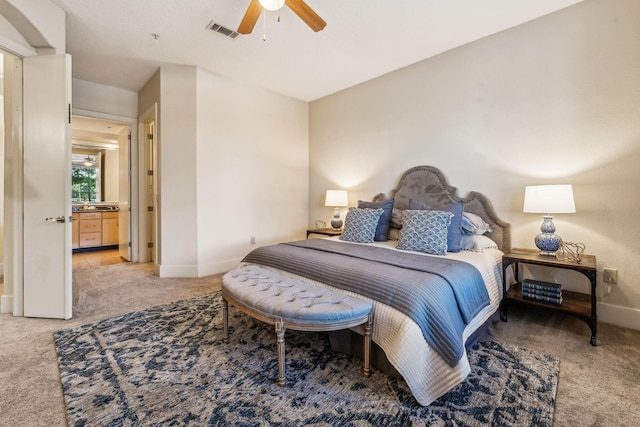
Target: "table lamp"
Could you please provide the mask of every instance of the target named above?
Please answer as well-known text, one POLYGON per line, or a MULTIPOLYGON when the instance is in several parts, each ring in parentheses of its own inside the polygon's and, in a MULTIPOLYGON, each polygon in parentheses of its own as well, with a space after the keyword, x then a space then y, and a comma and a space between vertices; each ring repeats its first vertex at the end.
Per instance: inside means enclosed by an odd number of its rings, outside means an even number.
POLYGON ((348 198, 347 191, 343 190, 326 190, 325 206, 330 206, 334 207, 334 214, 331 220, 331 226, 335 229, 340 229, 344 223, 340 217, 339 207, 343 207, 348 206, 348 198))
POLYGON ((535 244, 541 250, 540 255, 555 255, 555 252, 559 249, 563 239, 555 233, 556 229, 552 219, 554 213, 576 213, 572 185, 540 185, 538 186, 526 186, 525 191, 523 212, 528 213, 544 213, 543 222, 541 226, 541 233, 535 237, 535 244))

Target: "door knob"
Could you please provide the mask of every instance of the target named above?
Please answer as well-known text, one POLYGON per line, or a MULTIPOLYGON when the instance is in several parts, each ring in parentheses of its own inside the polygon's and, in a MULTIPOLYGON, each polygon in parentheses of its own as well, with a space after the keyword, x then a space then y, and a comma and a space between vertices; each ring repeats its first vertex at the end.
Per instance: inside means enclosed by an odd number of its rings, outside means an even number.
POLYGON ((51 217, 46 218, 45 221, 53 221, 61 223, 65 223, 66 221, 66 217, 64 216, 59 216, 55 218, 51 217))

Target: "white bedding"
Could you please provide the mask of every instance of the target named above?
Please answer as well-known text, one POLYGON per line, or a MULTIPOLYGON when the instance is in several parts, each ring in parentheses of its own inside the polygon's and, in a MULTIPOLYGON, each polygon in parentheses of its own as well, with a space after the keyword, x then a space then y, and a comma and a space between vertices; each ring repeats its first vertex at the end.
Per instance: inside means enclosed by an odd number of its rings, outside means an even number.
MULTIPOLYGON (((387 305, 372 301, 374 305, 374 321, 372 338, 384 351, 389 361, 404 378, 417 401, 426 406, 464 380, 470 371, 466 351, 456 366, 452 368, 425 340, 419 326, 407 316, 387 305)), ((501 262, 502 252, 497 249, 487 249, 484 253, 465 251, 454 253, 448 253, 446 257, 470 263, 478 269, 484 280, 490 299, 490 304, 481 311, 465 328, 464 341, 497 310, 501 299, 502 279, 501 262)), ((288 275, 313 284, 362 298, 360 295, 339 289, 290 273, 278 270, 282 274, 288 275)), ((368 243, 368 244, 395 250, 396 241, 368 243)), ((336 236, 328 238, 345 244, 358 244, 342 241, 336 236)), ((434 255, 421 254, 428 257, 434 255)))

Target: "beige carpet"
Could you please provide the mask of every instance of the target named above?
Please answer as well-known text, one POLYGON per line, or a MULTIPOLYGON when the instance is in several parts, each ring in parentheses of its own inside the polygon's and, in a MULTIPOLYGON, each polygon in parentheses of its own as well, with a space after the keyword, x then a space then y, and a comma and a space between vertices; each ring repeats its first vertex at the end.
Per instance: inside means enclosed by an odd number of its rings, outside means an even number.
MULTIPOLYGON (((14 317, 6 314, 0 315, 0 426, 66 426, 65 412, 52 333, 59 330, 169 302, 219 290, 220 275, 199 279, 161 279, 153 275, 151 264, 120 264, 74 271, 74 318, 68 321, 14 317)), ((589 329, 583 322, 568 316, 533 310, 521 311, 515 306, 510 311, 509 322, 495 324, 496 339, 560 358, 560 376, 554 426, 640 426, 640 331, 632 331, 603 324, 599 325, 599 346, 593 348, 589 343, 589 329)))

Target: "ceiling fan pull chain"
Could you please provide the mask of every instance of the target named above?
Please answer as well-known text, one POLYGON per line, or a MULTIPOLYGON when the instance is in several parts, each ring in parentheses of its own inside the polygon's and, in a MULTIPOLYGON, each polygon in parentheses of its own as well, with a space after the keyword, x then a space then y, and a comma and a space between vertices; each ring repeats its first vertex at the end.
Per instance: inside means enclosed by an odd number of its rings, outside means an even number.
POLYGON ((263 41, 267 42, 265 41, 267 40, 266 33, 266 12, 264 8, 263 8, 262 12, 263 18, 263 41))

